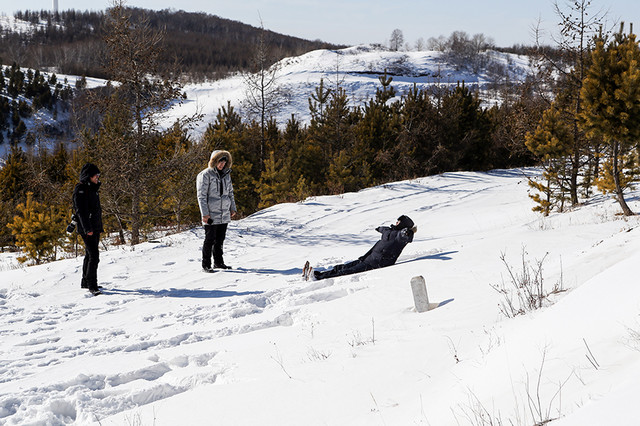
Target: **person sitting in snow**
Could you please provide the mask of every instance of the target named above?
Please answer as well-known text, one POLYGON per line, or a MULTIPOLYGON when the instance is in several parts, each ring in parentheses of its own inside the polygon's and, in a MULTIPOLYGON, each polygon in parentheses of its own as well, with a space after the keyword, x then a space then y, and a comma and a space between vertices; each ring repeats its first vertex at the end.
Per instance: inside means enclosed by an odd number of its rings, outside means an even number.
POLYGON ((398 219, 395 225, 388 226, 381 226, 375 229, 382 234, 380 240, 365 254, 356 260, 351 262, 334 266, 331 270, 321 272, 316 270, 313 271, 314 276, 317 280, 339 276, 352 274, 393 265, 406 245, 413 241, 413 237, 417 229, 413 222, 408 216, 402 215, 398 219))

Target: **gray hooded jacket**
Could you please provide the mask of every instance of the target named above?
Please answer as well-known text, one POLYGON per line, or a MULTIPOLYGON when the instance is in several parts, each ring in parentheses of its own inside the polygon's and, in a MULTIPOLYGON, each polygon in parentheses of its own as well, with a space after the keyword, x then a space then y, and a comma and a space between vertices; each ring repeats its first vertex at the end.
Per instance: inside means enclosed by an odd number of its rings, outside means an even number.
POLYGON ((211 155, 208 168, 200 172, 197 177, 196 184, 198 202, 202 217, 210 216, 212 220, 212 224, 222 224, 231 222, 231 212, 237 212, 231 178, 231 170, 232 158, 229 152, 221 150, 215 150, 211 155), (227 162, 223 170, 219 171, 216 167, 218 160, 223 157, 227 157, 227 162))

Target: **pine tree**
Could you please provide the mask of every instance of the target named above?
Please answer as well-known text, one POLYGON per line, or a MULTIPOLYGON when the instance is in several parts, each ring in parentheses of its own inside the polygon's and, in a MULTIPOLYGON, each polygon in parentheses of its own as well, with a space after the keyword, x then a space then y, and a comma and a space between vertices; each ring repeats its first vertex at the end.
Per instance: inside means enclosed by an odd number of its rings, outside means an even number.
POLYGON ((569 123, 563 119, 561 112, 553 106, 543 113, 543 117, 535 131, 526 135, 526 144, 529 150, 542 160, 544 170, 541 180, 529 179, 529 185, 544 195, 544 199, 538 194, 530 194, 530 198, 539 204, 532 210, 542 212, 546 217, 555 206, 562 212, 569 190, 569 179, 567 179, 567 171, 565 159, 571 155, 574 144, 573 134, 569 123))
POLYGON ((356 162, 351 159, 347 151, 343 150, 330 162, 327 180, 327 186, 331 194, 338 194, 346 192, 355 191, 361 188, 361 184, 364 179, 360 179, 359 176, 362 172, 366 172, 366 170, 355 170, 356 162))
POLYGON ((266 208, 284 201, 291 201, 292 187, 288 183, 288 171, 285 165, 285 161, 274 154, 274 151, 270 151, 268 159, 265 162, 264 170, 261 174, 261 178, 257 184, 257 191, 260 196, 260 202, 257 208, 266 208))
POLYGON ((316 124, 322 124, 326 120, 325 113, 325 109, 332 91, 330 88, 325 88, 324 79, 321 78, 319 86, 315 88, 314 93, 312 93, 310 98, 308 98, 308 104, 312 122, 312 126, 316 124))
POLYGON ((372 179, 376 182, 384 181, 388 174, 388 168, 394 166, 388 162, 389 156, 388 151, 392 149, 397 142, 397 135, 400 124, 399 103, 395 102, 391 105, 387 102, 396 96, 395 89, 391 86, 392 78, 386 73, 378 78, 382 86, 376 90, 376 95, 364 106, 362 119, 356 125, 356 141, 354 145, 353 154, 361 164, 357 168, 370 170, 372 179))
POLYGON ((424 90, 419 89, 415 85, 403 98, 400 114, 401 120, 397 144, 393 147, 392 156, 394 160, 394 172, 390 177, 395 180, 407 179, 428 174, 423 168, 431 154, 433 148, 428 136, 430 123, 435 114, 435 109, 431 103, 430 98, 424 90))
MULTIPOLYGON (((579 204, 579 188, 584 188, 587 195, 592 179, 591 172, 597 172, 598 159, 594 154, 597 149, 597 141, 586 137, 579 127, 578 122, 583 107, 580 92, 589 62, 589 50, 593 48, 593 42, 589 36, 600 27, 604 17, 599 12, 591 13, 589 0, 577 0, 573 2, 567 2, 565 11, 558 3, 554 4, 559 21, 560 36, 558 39, 557 56, 548 56, 545 49, 538 49, 544 60, 539 65, 545 78, 539 78, 536 84, 554 87, 554 99, 549 108, 554 108, 555 129, 561 131, 563 135, 554 135, 548 123, 544 123, 549 117, 540 119, 539 127, 547 127, 547 141, 540 138, 545 136, 539 133, 533 137, 537 146, 532 151, 540 158, 544 157, 543 166, 550 165, 545 170, 551 187, 547 188, 549 193, 561 194, 562 199, 559 204, 563 204, 568 192, 572 206, 579 204), (553 144, 561 140, 564 148, 561 152, 554 152, 553 144), (545 153, 540 152, 545 144, 549 144, 549 151, 545 153)), ((557 204, 551 199, 552 204, 557 204)))
POLYGON ((65 231, 66 213, 62 212, 51 206, 46 206, 33 200, 33 194, 28 192, 26 202, 19 204, 17 209, 18 213, 8 225, 16 239, 16 244, 26 253, 17 259, 21 262, 25 262, 30 259, 34 260, 37 265, 45 261, 55 260, 57 249, 64 244, 63 239, 65 231))
POLYGON ((623 33, 623 25, 606 47, 603 39, 599 39, 592 54, 592 64, 587 73, 581 92, 581 97, 584 103, 584 110, 581 116, 581 125, 589 134, 602 137, 608 145, 607 160, 611 166, 609 171, 614 187, 615 196, 625 215, 634 215, 624 199, 624 160, 634 146, 640 139, 640 48, 633 33, 627 35, 623 33))
POLYGON ((300 176, 293 190, 294 196, 295 194, 295 199, 300 201, 308 198, 312 194, 306 180, 305 176, 300 176))
POLYGON ((464 170, 485 170, 490 168, 490 122, 485 111, 482 107, 477 91, 471 91, 463 82, 445 96, 442 105, 444 114, 442 118, 448 122, 446 135, 448 139, 446 143, 459 153, 457 168, 464 170))
POLYGON ((202 163, 207 154, 200 149, 195 149, 186 131, 180 123, 176 122, 173 126, 158 137, 158 143, 161 159, 158 163, 158 173, 164 177, 154 189, 155 196, 160 207, 159 213, 165 217, 171 215, 176 224, 176 231, 181 232, 183 223, 198 223, 200 216, 197 203, 195 203, 193 190, 194 186, 194 177, 203 168, 202 163))
MULTIPOLYGON (((630 188, 632 184, 639 174, 638 164, 633 155, 629 154, 621 157, 619 161, 620 167, 622 171, 618 174, 619 184, 623 190, 630 188)), ((613 159, 609 158, 605 162, 602 167, 602 172, 598 178, 593 182, 599 190, 605 194, 616 193, 616 182, 614 178, 615 174, 613 172, 613 159)))
POLYGON ((0 170, 0 196, 3 201, 7 201, 23 199, 25 191, 27 187, 27 172, 26 157, 22 149, 14 144, 4 166, 0 170))
POLYGON ((46 173, 49 181, 56 184, 63 184, 71 179, 68 173, 69 155, 65 145, 61 142, 55 148, 52 156, 48 160, 46 173))

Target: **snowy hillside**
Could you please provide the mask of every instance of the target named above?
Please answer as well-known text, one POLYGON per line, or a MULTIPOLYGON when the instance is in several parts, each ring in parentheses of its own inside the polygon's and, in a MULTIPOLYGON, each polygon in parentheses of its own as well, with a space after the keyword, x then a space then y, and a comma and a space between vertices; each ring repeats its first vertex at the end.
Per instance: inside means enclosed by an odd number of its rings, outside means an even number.
MULTIPOLYGON (((283 92, 287 94, 287 103, 277 115, 278 125, 283 125, 293 116, 307 124, 310 119, 308 100, 323 79, 326 88, 334 88, 338 83, 346 91, 352 106, 361 106, 375 96, 376 90, 382 87, 378 78, 386 72, 393 77, 392 85, 398 97, 407 93, 415 85, 423 89, 434 85, 449 86, 463 82, 467 85, 485 90, 494 78, 484 68, 475 73, 468 69, 459 69, 445 60, 442 53, 430 51, 412 52, 393 52, 381 47, 363 45, 335 51, 329 50, 317 50, 298 57, 286 58, 278 63, 278 83, 283 92)), ((246 84, 243 76, 238 75, 210 83, 189 84, 183 87, 188 99, 170 109, 161 120, 165 128, 170 127, 176 120, 202 113, 202 120, 195 125, 194 136, 202 134, 210 123, 214 122, 219 109, 226 106, 229 101, 237 112, 243 113, 242 103, 246 97, 246 84)), ((528 57, 490 51, 483 54, 486 60, 506 71, 511 82, 522 81, 530 71, 528 57)), ((29 129, 53 124, 54 119, 51 112, 43 109, 24 121, 29 129)), ((58 81, 67 81, 73 88, 79 76, 57 74, 58 81)), ((106 84, 104 80, 87 77, 87 88, 94 88, 106 84)), ((9 143, 0 145, 0 164, 10 148, 9 143)), ((62 121, 68 120, 68 113, 59 112, 57 120, 62 121)), ((49 78, 49 73, 43 71, 43 75, 49 78)), ((24 142, 20 146, 27 148, 24 142)))
MULTIPOLYGON (((28 131, 38 134, 37 149, 41 144, 52 151, 58 143, 55 137, 48 138, 41 136, 44 129, 53 134, 62 134, 64 128, 68 127, 68 123, 70 116, 69 106, 56 107, 56 112, 43 107, 34 111, 27 117, 21 117, 28 131)), ((59 74, 43 71, 41 71, 42 76, 48 81, 52 75, 55 75, 57 82, 61 85, 61 89, 69 89, 74 90, 80 77, 72 75, 59 74)), ((0 167, 3 166, 6 156, 11 151, 11 145, 8 141, 8 137, 0 142, 0 167)), ((105 86, 106 80, 95 78, 85 78, 87 88, 93 88, 105 86)), ((4 94, 8 101, 13 102, 19 102, 23 101, 31 107, 33 104, 33 99, 28 98, 21 94, 14 99, 4 92, 4 94)), ((24 136, 18 145, 26 152, 31 147, 26 143, 26 139, 24 136)), ((0 72, 5 73, 9 67, 0 65, 0 72)), ((69 147, 73 147, 73 142, 69 140, 64 140, 69 147)), ((21 71, 27 75, 29 68, 21 68, 21 71)), ((59 101, 59 105, 64 105, 64 102, 59 101)))
MULTIPOLYGON (((339 83, 354 106, 361 106, 374 97, 377 89, 381 88, 379 77, 386 72, 393 77, 392 85, 398 97, 403 95, 416 85, 422 89, 436 84, 445 86, 456 85, 464 81, 466 85, 485 90, 492 79, 485 69, 475 73, 468 69, 459 69, 446 61, 442 53, 430 51, 410 52, 393 52, 381 47, 362 45, 339 50, 317 50, 298 57, 286 58, 279 62, 277 75, 280 88, 290 96, 288 104, 278 113, 277 120, 281 126, 293 115, 302 122, 308 122, 310 118, 308 100, 323 79, 326 88, 334 88, 339 83)), ((228 101, 238 111, 242 112, 242 103, 246 95, 244 78, 240 75, 211 83, 186 85, 187 101, 170 112, 167 124, 178 118, 192 115, 197 112, 205 115, 196 131, 202 134, 208 124, 214 121, 219 108, 226 107, 228 101)), ((485 52, 486 59, 505 68, 511 82, 522 81, 530 71, 528 57, 494 52, 485 52)))
MULTIPOLYGON (((10 15, 0 14, 0 30, 3 32, 11 32, 23 34, 31 34, 37 31, 42 30, 46 30, 48 23, 44 20, 36 24, 31 23, 20 19, 16 19, 14 16, 10 15)), ((57 24, 53 24, 58 28, 61 26, 57 24)), ((0 37, 2 37, 1 33, 0 37)))
MULTIPOLYGON (((640 219, 619 217, 616 203, 601 196, 575 211, 544 218, 531 212, 524 173, 533 174, 536 170, 511 170, 486 173, 453 173, 391 184, 339 196, 314 197, 300 203, 278 205, 231 224, 226 243, 226 261, 236 269, 210 274, 201 273, 199 251, 204 233, 199 229, 136 246, 103 251, 98 274, 106 294, 95 298, 79 288, 82 258, 0 272, 0 424, 193 425, 459 425, 502 424, 529 425, 551 418, 554 425, 637 425, 640 418, 640 287, 635 276, 640 257, 640 219), (395 266, 346 277, 305 283, 300 276, 305 259, 320 268, 361 256, 379 237, 374 227, 392 224, 399 215, 408 214, 419 226, 414 242, 408 245, 395 266), (558 283, 566 290, 551 297, 555 304, 511 320, 500 313, 501 295, 490 286, 509 281, 501 253, 516 272, 522 271, 522 249, 531 264, 543 259, 543 276, 548 290, 558 283), (440 306, 428 312, 415 313, 409 280, 418 274, 425 277, 431 302, 440 306)), ((633 210, 640 211, 640 191, 629 197, 633 210)))

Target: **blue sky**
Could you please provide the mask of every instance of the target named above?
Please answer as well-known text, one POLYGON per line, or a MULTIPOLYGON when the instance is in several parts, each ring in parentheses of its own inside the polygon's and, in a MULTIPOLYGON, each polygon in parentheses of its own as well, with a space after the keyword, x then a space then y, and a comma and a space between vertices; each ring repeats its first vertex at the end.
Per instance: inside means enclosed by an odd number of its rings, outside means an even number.
MULTIPOLYGON (((334 43, 351 45, 365 43, 386 43, 392 31, 397 28, 402 30, 406 42, 412 45, 420 38, 426 40, 431 37, 447 36, 456 30, 462 30, 472 35, 478 33, 493 38, 498 46, 509 46, 516 43, 534 44, 532 29, 538 22, 545 33, 547 43, 553 44, 550 35, 556 32, 558 20, 553 7, 553 0, 313 0, 128 0, 127 5, 153 9, 172 9, 207 13, 257 26, 262 22, 266 28, 281 33, 312 40, 318 39, 334 43)), ((640 25, 640 8, 635 0, 592 0, 591 12, 608 11, 607 21, 610 27, 616 21, 635 22, 636 34, 640 25)), ((19 1, 1 0, 0 13, 11 14, 16 10, 32 10, 51 9, 53 0, 25 0, 19 1)), ((95 10, 107 8, 111 2, 99 0, 90 4, 85 0, 58 0, 59 9, 95 10)), ((558 4, 567 10, 568 0, 558 0, 558 4)))

